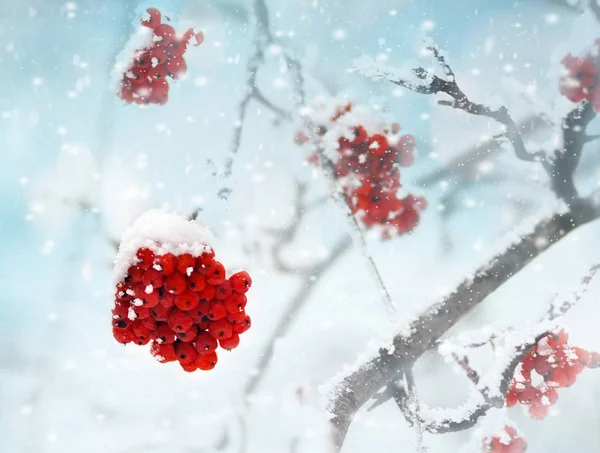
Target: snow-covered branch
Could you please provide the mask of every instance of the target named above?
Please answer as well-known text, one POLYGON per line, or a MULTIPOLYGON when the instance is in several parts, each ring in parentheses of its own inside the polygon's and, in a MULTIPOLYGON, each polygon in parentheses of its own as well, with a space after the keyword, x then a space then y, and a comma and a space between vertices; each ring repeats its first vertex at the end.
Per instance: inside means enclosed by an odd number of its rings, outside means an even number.
POLYGON ((340 450, 355 413, 382 388, 399 377, 398 373, 411 367, 413 363, 463 317, 538 256, 578 227, 600 217, 600 207, 595 193, 594 196, 571 205, 569 211, 538 223, 527 233, 522 234, 519 240, 509 246, 481 268, 471 277, 466 278, 453 292, 435 303, 393 339, 393 352, 381 351, 379 355, 358 366, 351 372, 340 378, 330 395, 328 409, 332 416, 331 421, 334 445, 340 450))

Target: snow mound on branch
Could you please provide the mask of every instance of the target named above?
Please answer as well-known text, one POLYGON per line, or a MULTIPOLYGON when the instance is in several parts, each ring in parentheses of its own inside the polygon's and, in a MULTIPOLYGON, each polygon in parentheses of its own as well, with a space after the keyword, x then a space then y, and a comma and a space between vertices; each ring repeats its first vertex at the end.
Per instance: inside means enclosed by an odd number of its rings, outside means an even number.
POLYGON ((148 248, 158 255, 168 253, 179 254, 188 253, 194 256, 199 256, 204 252, 212 250, 212 242, 214 238, 207 226, 199 224, 179 213, 159 210, 150 210, 142 215, 123 233, 119 249, 114 261, 114 271, 113 278, 115 285, 125 277, 130 266, 135 264, 138 260, 136 254, 137 250, 142 247, 148 248))
POLYGON ((397 68, 389 66, 382 61, 367 55, 364 55, 352 61, 353 65, 352 72, 356 72, 371 80, 376 81, 385 80, 396 83, 401 82, 406 85, 415 86, 415 87, 423 85, 427 86, 431 84, 433 80, 433 71, 422 72, 417 75, 416 68, 424 66, 415 60, 406 61, 403 67, 397 68))

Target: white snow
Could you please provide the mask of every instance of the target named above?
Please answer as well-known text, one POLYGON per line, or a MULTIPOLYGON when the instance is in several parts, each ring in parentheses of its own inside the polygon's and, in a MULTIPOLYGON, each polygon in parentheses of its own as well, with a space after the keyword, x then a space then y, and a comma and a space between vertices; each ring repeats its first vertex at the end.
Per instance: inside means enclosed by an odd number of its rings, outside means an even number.
POLYGON ((149 248, 157 255, 168 253, 179 254, 188 253, 194 256, 199 256, 206 251, 212 249, 213 236, 208 227, 188 219, 183 215, 178 213, 159 210, 150 210, 142 215, 123 233, 119 249, 114 261, 114 268, 113 279, 115 284, 122 280, 125 276, 129 267, 138 261, 136 254, 138 249, 142 247, 149 248))

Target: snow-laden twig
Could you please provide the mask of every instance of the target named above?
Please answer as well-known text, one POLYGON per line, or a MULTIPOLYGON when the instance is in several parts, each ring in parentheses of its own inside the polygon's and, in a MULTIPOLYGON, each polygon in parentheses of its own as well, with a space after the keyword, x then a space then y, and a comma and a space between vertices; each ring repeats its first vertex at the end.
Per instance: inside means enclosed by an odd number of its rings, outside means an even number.
POLYGON ((393 355, 381 353, 372 359, 358 365, 339 379, 330 394, 328 409, 330 413, 334 445, 341 450, 348 429, 356 412, 383 387, 398 378, 398 371, 410 366, 464 316, 538 256, 578 227, 600 217, 599 194, 594 192, 590 197, 572 205, 567 213, 559 214, 538 223, 528 232, 523 232, 519 240, 511 244, 478 270, 474 275, 463 280, 454 291, 432 305, 393 339, 393 355))
POLYGON ((407 77, 407 72, 393 69, 365 57, 355 61, 355 67, 357 71, 365 76, 374 80, 386 80, 415 92, 428 95, 442 93, 448 94, 453 100, 439 100, 438 104, 461 110, 473 115, 488 117, 503 125, 506 131, 506 136, 512 145, 518 158, 525 161, 534 162, 544 162, 545 154, 541 152, 531 153, 527 151, 518 127, 508 112, 506 106, 501 106, 493 108, 486 105, 473 102, 462 91, 455 79, 454 74, 439 51, 435 46, 431 46, 427 48, 432 53, 445 73, 445 79, 441 78, 421 67, 413 68, 411 72, 411 77, 407 77))

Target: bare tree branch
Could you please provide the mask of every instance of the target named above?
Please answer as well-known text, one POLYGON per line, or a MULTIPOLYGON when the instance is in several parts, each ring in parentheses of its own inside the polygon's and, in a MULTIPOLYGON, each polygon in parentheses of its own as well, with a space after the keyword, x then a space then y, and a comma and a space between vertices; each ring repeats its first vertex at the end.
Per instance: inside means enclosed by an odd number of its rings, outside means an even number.
POLYGON ((320 281, 323 274, 345 254, 350 248, 351 244, 350 240, 345 234, 333 248, 330 256, 324 261, 314 266, 310 273, 306 273, 300 285, 300 289, 290 303, 282 316, 278 325, 274 331, 264 351, 261 355, 257 368, 257 372, 250 379, 246 385, 245 390, 246 395, 252 394, 257 387, 264 376, 267 367, 273 356, 275 344, 278 339, 286 335, 296 315, 301 309, 320 281))
MULTIPOLYGON (((265 52, 269 46, 277 44, 270 30, 270 25, 268 11, 264 0, 253 0, 253 11, 255 23, 254 52, 247 62, 245 93, 238 106, 238 117, 235 123, 230 154, 226 159, 222 176, 225 180, 231 175, 233 166, 234 160, 239 151, 244 126, 249 105, 254 100, 273 112, 277 118, 292 121, 292 114, 284 109, 275 105, 272 101, 267 98, 257 85, 257 78, 259 70, 264 63, 265 57, 265 52)), ((282 50, 282 56, 288 67, 294 70, 294 91, 297 98, 297 103, 303 104, 305 99, 303 85, 304 81, 301 62, 287 50, 282 50)), ((230 196, 231 187, 224 186, 218 192, 218 197, 225 200, 230 196)))

